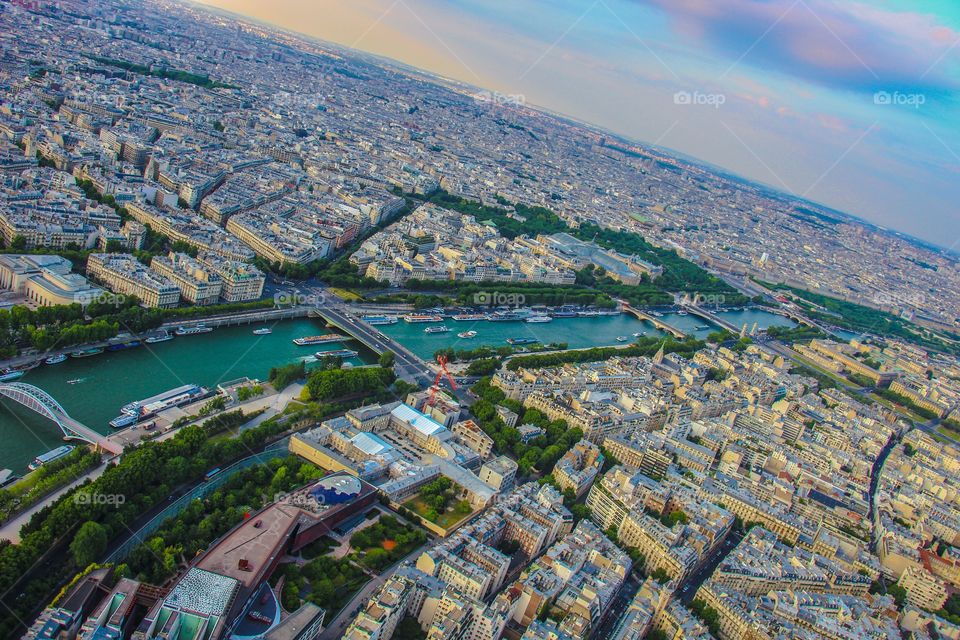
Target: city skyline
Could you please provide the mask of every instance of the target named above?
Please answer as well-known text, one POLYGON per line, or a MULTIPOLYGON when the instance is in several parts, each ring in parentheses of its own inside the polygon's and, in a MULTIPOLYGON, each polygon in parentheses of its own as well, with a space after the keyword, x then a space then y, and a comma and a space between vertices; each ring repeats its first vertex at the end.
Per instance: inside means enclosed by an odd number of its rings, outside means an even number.
POLYGON ((881 226, 951 249, 960 241, 960 222, 951 205, 959 194, 960 139, 954 126, 960 16, 957 11, 922 3, 877 2, 840 9, 829 3, 801 0, 764 3, 725 0, 705 8, 694 2, 598 0, 590 5, 527 3, 521 11, 509 11, 505 3, 365 2, 314 7, 292 0, 271 3, 269 10, 246 0, 203 0, 206 4, 410 65, 577 118, 634 139, 685 154, 779 190, 819 202, 881 226), (645 104, 638 119, 631 104, 645 104))

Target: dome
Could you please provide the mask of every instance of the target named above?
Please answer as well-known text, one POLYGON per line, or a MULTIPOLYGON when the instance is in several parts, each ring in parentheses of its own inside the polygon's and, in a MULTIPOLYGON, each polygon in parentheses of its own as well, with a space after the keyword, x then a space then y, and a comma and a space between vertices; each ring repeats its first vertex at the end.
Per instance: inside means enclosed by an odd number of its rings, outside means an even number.
POLYGON ((310 494, 319 504, 334 505, 347 503, 361 493, 362 485, 356 477, 346 474, 338 474, 329 476, 318 481, 310 490, 310 494))

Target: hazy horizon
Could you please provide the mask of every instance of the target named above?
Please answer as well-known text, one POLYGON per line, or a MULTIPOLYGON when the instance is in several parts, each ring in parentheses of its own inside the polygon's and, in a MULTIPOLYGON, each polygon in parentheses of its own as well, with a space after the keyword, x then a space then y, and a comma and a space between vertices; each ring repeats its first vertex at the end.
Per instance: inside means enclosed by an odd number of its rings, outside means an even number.
POLYGON ((201 0, 206 4, 488 89, 521 96, 531 103, 640 141, 670 149, 779 190, 822 203, 888 229, 900 231, 949 250, 960 244, 960 217, 955 204, 960 198, 960 113, 956 100, 960 79, 960 8, 945 8, 930 0, 874 0, 837 7, 829 0, 671 0, 594 0, 591 4, 560 0, 531 0, 520 5, 503 1, 357 0, 348 4, 330 1, 275 0, 268 5, 252 0, 201 0))

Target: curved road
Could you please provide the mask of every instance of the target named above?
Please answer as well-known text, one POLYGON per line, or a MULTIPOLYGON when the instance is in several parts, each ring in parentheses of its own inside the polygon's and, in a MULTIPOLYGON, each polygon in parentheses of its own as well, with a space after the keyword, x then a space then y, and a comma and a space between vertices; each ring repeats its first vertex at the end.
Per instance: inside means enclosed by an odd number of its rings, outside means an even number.
POLYGON ((100 476, 115 458, 110 458, 94 469, 71 483, 49 494, 27 510, 21 513, 5 523, 0 528, 0 539, 6 539, 15 544, 20 542, 20 530, 35 514, 47 506, 53 503, 66 493, 88 480, 92 481, 100 476))

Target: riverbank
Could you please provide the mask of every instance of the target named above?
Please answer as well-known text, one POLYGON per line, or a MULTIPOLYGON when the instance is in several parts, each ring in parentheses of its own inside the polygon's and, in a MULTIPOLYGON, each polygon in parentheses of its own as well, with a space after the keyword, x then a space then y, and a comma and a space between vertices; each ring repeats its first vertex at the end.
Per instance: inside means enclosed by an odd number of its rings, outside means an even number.
MULTIPOLYGON (((356 366, 375 362, 376 356, 354 341, 337 342, 309 347, 298 347, 292 343, 293 338, 330 333, 322 319, 300 318, 274 323, 271 335, 255 336, 251 331, 259 325, 220 328, 206 334, 178 337, 170 341, 78 359, 70 359, 59 365, 43 365, 26 373, 19 381, 43 389, 59 402, 71 417, 104 435, 114 433, 107 423, 119 414, 121 405, 140 400, 184 384, 197 384, 213 390, 220 383, 244 377, 265 381, 271 368, 300 361, 313 361, 314 352, 346 348, 360 352, 357 357, 347 359, 346 363, 356 366)), ((0 448, 0 467, 22 471, 35 456, 62 444, 62 434, 53 422, 11 401, 1 400, 0 405, 0 434, 4 439, 4 447, 0 448)))

